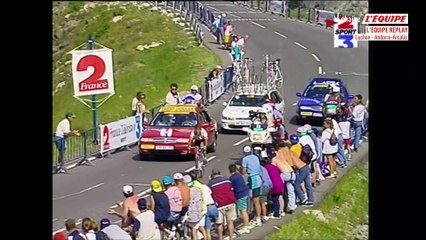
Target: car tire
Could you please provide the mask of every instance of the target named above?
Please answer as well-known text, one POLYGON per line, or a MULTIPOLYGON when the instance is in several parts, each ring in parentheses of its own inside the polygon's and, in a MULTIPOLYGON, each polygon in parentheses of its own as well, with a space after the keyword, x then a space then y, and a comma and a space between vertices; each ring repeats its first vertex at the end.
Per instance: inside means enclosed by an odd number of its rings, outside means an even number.
POLYGON ((149 156, 150 155, 146 154, 139 153, 139 157, 141 161, 145 161, 149 160, 149 156))
POLYGON ((302 118, 298 117, 296 119, 296 124, 299 125, 304 125, 304 121, 305 122, 302 118))
POLYGON ((222 134, 227 134, 228 132, 228 130, 227 130, 222 127, 219 128, 219 133, 222 134))
POLYGON ((212 153, 216 152, 217 147, 217 143, 218 135, 216 132, 215 137, 215 141, 209 146, 208 147, 206 150, 207 150, 207 153, 212 153))

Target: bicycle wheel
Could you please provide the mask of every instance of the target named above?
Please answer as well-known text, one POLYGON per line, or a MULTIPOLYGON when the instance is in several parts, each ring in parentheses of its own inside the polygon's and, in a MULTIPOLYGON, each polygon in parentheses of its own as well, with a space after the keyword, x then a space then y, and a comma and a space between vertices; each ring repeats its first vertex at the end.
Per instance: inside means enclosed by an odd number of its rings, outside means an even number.
POLYGON ((275 74, 274 78, 276 79, 275 83, 277 88, 281 88, 283 84, 284 80, 284 77, 282 75, 280 70, 278 68, 276 72, 275 70, 275 74))

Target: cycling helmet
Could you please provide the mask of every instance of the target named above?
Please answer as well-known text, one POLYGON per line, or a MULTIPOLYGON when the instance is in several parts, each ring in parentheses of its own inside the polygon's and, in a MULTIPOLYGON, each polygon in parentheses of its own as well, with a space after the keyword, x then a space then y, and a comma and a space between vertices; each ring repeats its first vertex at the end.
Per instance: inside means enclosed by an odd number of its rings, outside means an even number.
POLYGON ((194 91, 198 91, 198 86, 194 85, 191 86, 191 91, 196 90, 194 91))
POLYGON ((336 93, 339 93, 340 91, 340 87, 334 86, 333 85, 332 91, 336 93))
POLYGON ((295 134, 293 134, 290 136, 290 140, 291 144, 297 144, 299 141, 299 136, 295 134))
POLYGON ((173 184, 174 182, 173 178, 169 176, 164 176, 163 179, 163 183, 165 186, 173 184))

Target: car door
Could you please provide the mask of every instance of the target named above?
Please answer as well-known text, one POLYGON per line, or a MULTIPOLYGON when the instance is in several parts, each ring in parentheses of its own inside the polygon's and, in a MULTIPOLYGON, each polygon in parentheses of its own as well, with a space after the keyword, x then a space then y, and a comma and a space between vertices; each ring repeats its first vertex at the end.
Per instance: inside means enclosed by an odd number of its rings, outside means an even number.
POLYGON ((200 115, 200 119, 202 126, 206 131, 208 134, 208 142, 209 146, 214 143, 216 130, 214 121, 213 121, 207 113, 208 112, 202 111, 201 111, 200 115))
POLYGON ((274 101, 275 99, 276 104, 276 108, 282 112, 284 112, 285 106, 284 100, 282 96, 277 92, 279 91, 272 91, 271 93, 271 97, 274 101))

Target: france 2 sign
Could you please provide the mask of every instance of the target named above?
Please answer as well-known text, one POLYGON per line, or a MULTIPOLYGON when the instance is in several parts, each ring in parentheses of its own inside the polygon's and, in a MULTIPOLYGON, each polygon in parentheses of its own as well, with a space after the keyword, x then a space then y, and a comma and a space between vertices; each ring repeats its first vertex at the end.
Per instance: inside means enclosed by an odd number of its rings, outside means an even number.
POLYGON ((114 85, 114 81, 112 57, 112 50, 107 48, 91 50, 76 50, 72 52, 72 72, 74 87, 74 96, 78 97, 99 94, 115 94, 114 85))

